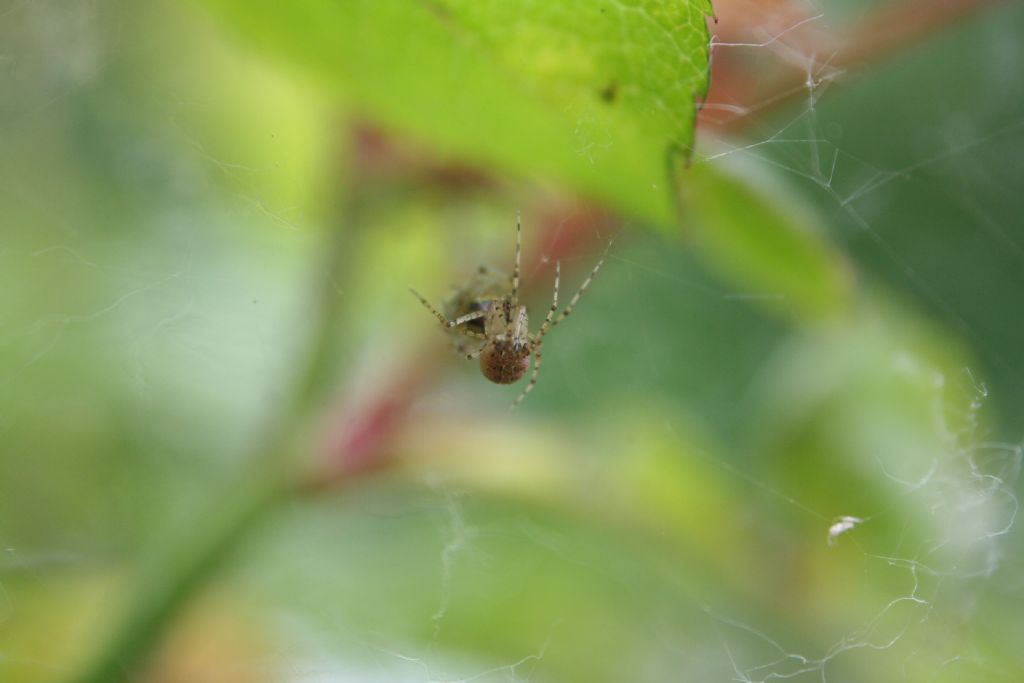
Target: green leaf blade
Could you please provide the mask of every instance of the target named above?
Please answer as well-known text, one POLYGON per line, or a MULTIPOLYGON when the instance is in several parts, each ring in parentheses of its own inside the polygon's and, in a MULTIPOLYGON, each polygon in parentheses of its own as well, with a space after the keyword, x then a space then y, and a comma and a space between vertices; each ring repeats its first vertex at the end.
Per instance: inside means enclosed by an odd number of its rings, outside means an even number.
POLYGON ((692 149, 696 99, 706 91, 708 76, 708 34, 705 18, 711 11, 708 0, 682 0, 668 4, 657 0, 510 2, 499 0, 351 0, 344 2, 300 0, 285 4, 263 0, 202 0, 256 46, 275 53, 312 74, 384 125, 405 131, 447 153, 560 182, 639 218, 663 225, 674 224, 674 211, 664 161, 668 149, 692 149))

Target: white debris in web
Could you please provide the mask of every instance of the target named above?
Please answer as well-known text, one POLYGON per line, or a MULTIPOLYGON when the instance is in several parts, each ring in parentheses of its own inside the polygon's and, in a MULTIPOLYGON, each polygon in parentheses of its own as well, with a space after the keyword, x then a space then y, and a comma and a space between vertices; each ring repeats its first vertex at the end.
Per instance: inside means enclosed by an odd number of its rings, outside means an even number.
POLYGON ((865 520, 852 516, 843 516, 829 526, 827 539, 828 545, 832 546, 836 544, 838 537, 846 533, 851 530, 856 526, 865 520))

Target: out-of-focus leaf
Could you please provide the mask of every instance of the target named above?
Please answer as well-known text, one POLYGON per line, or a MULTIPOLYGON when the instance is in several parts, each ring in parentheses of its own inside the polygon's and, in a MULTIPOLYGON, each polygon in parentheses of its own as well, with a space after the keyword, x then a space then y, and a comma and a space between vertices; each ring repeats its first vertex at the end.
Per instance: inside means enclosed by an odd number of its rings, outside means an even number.
POLYGON ((351 0, 343 2, 244 0, 203 0, 261 49, 271 49, 323 80, 380 121, 409 132, 447 152, 519 171, 538 172, 660 225, 674 221, 665 168, 669 150, 686 150, 692 147, 695 101, 707 87, 708 35, 705 18, 711 11, 709 0, 635 0, 626 4, 577 0, 509 3, 502 0, 351 0))
POLYGON ((688 170, 681 181, 683 222, 698 249, 710 264, 733 282, 749 288, 752 298, 762 299, 769 303, 778 302, 778 308, 801 317, 819 317, 841 311, 849 300, 852 273, 844 260, 809 223, 799 212, 774 201, 747 180, 700 165, 688 170))
POLYGON ((804 491, 802 503, 832 521, 847 514, 872 522, 855 531, 860 542, 876 548, 896 547, 928 564, 930 571, 964 575, 991 571, 991 559, 998 534, 1015 518, 1017 503, 1004 479, 1020 459, 1016 445, 984 441, 988 428, 981 411, 987 390, 966 369, 976 364, 965 349, 939 335, 937 328, 905 311, 874 299, 837 325, 824 325, 797 336, 778 352, 776 361, 764 371, 753 395, 763 407, 751 429, 766 454, 757 467, 772 467, 779 489, 804 491))

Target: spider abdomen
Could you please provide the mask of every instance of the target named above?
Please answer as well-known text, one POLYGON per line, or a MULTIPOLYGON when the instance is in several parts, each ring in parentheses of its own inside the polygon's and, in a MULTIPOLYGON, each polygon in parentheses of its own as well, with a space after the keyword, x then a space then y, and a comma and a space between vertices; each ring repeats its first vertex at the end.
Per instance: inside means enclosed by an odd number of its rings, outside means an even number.
POLYGON ((481 371, 486 378, 495 383, 502 384, 511 384, 516 382, 524 376, 529 367, 530 350, 528 346, 516 347, 512 344, 507 342, 491 343, 484 349, 480 356, 480 365, 481 371))

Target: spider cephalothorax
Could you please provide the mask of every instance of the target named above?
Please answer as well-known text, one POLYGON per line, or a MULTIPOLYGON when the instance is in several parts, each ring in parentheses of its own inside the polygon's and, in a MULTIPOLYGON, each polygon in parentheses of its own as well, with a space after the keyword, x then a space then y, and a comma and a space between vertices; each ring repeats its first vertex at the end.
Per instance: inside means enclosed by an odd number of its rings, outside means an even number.
POLYGON ((555 282, 552 304, 539 331, 535 335, 529 332, 527 308, 519 304, 518 295, 521 252, 521 227, 517 219, 517 227, 514 272, 510 282, 506 277, 494 277, 483 267, 469 286, 458 291, 447 307, 448 317, 437 311, 418 292, 411 291, 446 329, 457 334, 459 341, 456 348, 470 359, 479 359, 481 372, 490 381, 500 384, 512 384, 524 377, 529 367, 531 354, 536 359, 529 383, 514 402, 513 407, 523 400, 536 383, 542 361, 541 347, 543 338, 548 331, 567 317, 602 265, 604 258, 598 262, 562 313, 556 318, 561 263, 556 262, 555 282), (472 342, 476 348, 469 352, 467 342, 472 342))

